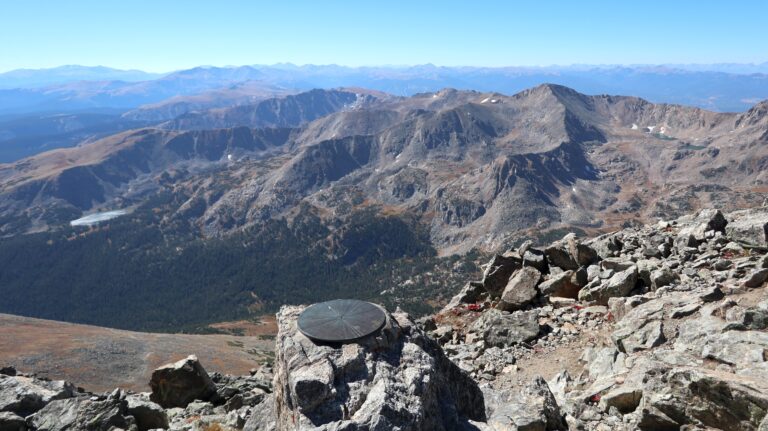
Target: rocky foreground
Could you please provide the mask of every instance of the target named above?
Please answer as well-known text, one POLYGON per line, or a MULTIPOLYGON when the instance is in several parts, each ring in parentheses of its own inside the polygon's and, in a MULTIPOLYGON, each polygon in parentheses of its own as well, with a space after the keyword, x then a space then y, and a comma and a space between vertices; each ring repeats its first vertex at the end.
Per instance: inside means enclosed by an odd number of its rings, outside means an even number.
POLYGON ((0 369, 0 431, 49 430, 284 430, 307 429, 332 430, 636 430, 718 429, 768 431, 768 207, 725 214, 712 210, 639 228, 631 228, 585 241, 570 235, 542 250, 526 245, 495 257, 487 264, 482 281, 470 282, 439 314, 415 322, 400 310, 388 314, 384 329, 358 342, 342 345, 317 345, 296 330, 296 320, 303 307, 285 307, 280 311, 274 374, 267 366, 242 378, 207 372, 194 356, 154 370, 147 394, 117 391, 101 394, 88 393, 67 382, 45 380, 7 368, 0 369))

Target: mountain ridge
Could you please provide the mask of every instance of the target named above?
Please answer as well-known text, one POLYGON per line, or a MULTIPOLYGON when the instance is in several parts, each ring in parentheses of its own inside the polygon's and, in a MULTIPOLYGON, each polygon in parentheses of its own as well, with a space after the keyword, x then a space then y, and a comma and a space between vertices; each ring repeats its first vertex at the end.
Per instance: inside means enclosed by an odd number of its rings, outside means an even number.
MULTIPOLYGON (((102 172, 116 182, 105 188, 119 190, 139 176, 156 176, 183 160, 196 165, 233 171, 242 182, 229 185, 198 221, 208 235, 218 236, 228 230, 220 220, 241 220, 236 225, 246 226, 280 214, 305 200, 333 215, 338 197, 328 200, 332 190, 365 194, 381 204, 416 214, 432 227, 434 240, 448 249, 494 224, 500 233, 500 220, 522 219, 518 226, 579 222, 575 212, 566 209, 575 204, 588 214, 611 202, 609 190, 635 188, 631 173, 639 169, 651 184, 688 188, 696 177, 691 170, 709 173, 703 177, 722 178, 731 170, 739 174, 719 187, 743 186, 734 179, 759 172, 768 162, 765 146, 766 101, 741 114, 723 114, 678 105, 652 104, 639 98, 603 95, 587 96, 557 84, 544 84, 511 96, 448 89, 406 98, 380 95, 362 97, 360 93, 321 89, 233 109, 248 113, 233 124, 247 129, 222 129, 212 132, 146 130, 129 132, 75 149, 43 154, 11 165, 0 165, 0 183, 5 195, 23 183, 45 178, 46 166, 55 166, 54 172, 104 163, 94 156, 103 153, 105 158, 131 141, 171 151, 164 156, 155 152, 117 155, 122 165, 134 166, 132 173, 116 168, 102 172), (289 161, 256 177, 247 170, 257 159, 275 157, 278 153, 289 161), (665 151, 672 161, 649 162, 645 155, 626 145, 632 142, 651 151, 665 151), (380 188, 384 184, 409 191, 390 194, 380 188), (593 196, 586 201, 576 195, 583 185, 593 196), (500 194, 519 189, 504 197, 510 201, 493 208, 500 194), (235 138, 262 135, 267 144, 235 138), (519 197, 528 203, 515 210, 510 207, 519 197), (488 213, 493 216, 473 227, 468 226, 488 213), (290 129, 257 128, 263 126, 288 125, 290 129), (720 164, 733 151, 736 159, 720 164), (611 159, 617 156, 626 161, 617 164, 611 159), (244 156, 244 167, 234 161, 244 156), (113 141, 126 137, 122 144, 113 141), (485 184, 495 184, 492 191, 485 184)), ((738 199, 760 200, 747 192, 751 186, 759 193, 765 181, 759 173, 738 199)), ((106 203, 111 199, 102 192, 78 202, 106 203)), ((93 171, 84 172, 67 174, 76 178, 93 171)), ((652 192, 644 191, 646 198, 653 202, 652 192)), ((80 210, 90 209, 92 205, 78 204, 80 210)), ((581 227, 601 227, 589 221, 581 227)))

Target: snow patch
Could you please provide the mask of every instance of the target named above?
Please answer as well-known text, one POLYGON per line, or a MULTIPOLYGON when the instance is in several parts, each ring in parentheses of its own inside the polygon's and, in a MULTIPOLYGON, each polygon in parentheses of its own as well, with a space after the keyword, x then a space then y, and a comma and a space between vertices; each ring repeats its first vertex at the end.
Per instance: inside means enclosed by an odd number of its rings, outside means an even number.
POLYGON ((82 217, 71 221, 70 224, 72 226, 92 226, 97 224, 103 221, 107 221, 118 217, 127 214, 127 210, 112 210, 114 211, 109 211, 91 214, 82 217))
POLYGON ((631 127, 631 130, 637 130, 639 128, 637 124, 633 123, 631 127))

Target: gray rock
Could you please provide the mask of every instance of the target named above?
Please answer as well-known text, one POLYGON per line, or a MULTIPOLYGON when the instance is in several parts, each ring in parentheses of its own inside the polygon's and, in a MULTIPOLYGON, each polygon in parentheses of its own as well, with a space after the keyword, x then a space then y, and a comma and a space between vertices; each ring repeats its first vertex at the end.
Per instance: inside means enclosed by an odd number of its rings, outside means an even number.
POLYGON ((216 386, 196 357, 192 355, 177 362, 162 366, 153 371, 149 385, 152 390, 150 400, 166 408, 175 407, 185 407, 191 402, 197 399, 208 400, 216 394, 216 386))
POLYGON ((485 410, 483 397, 476 383, 446 357, 437 343, 422 332, 405 313, 386 314, 385 326, 378 332, 356 342, 339 346, 316 344, 297 330, 296 321, 303 307, 283 307, 278 314, 278 333, 276 345, 275 398, 277 429, 317 429, 321 430, 354 429, 446 430, 459 429, 470 420, 485 420, 485 410))
POLYGON ((501 296, 499 304, 499 308, 503 310, 510 311, 521 309, 532 302, 538 294, 537 286, 541 278, 541 273, 536 269, 532 267, 524 267, 516 272, 512 277, 505 288, 501 296))
POLYGON ((637 267, 638 271, 638 279, 642 281, 644 285, 648 288, 652 288, 653 283, 651 278, 653 271, 658 270, 660 265, 659 261, 655 259, 640 259, 635 263, 637 267))
POLYGON ((607 411, 610 407, 614 407, 624 414, 630 413, 635 411, 641 402, 643 393, 642 386, 626 383, 624 384, 613 388, 601 396, 600 404, 603 409, 607 411))
POLYGON ((651 272, 650 277, 650 285, 653 290, 656 290, 661 287, 670 285, 679 281, 679 275, 668 267, 662 267, 651 272))
POLYGON ((548 264, 544 252, 541 250, 533 249, 529 249, 524 253, 523 264, 525 266, 530 266, 537 269, 539 272, 544 273, 548 272, 548 264))
POLYGON ((550 277, 539 285, 539 290, 543 296, 544 295, 552 297, 577 298, 580 287, 572 282, 573 271, 567 271, 557 275, 550 275, 550 277))
POLYGON ((711 286, 707 287, 699 297, 703 302, 711 302, 718 301, 724 298, 725 296, 724 292, 719 288, 721 287, 714 285, 716 286, 711 286))
POLYGON ((80 397, 52 401, 39 411, 27 418, 28 426, 38 431, 107 431, 114 427, 126 430, 130 427, 132 420, 124 416, 127 412, 126 401, 109 399, 101 401, 80 397))
POLYGON ((768 245, 768 208, 763 207, 734 212, 729 215, 731 220, 726 228, 726 235, 732 240, 753 246, 764 246, 768 245))
POLYGON ((750 288, 756 288, 762 286, 768 279, 768 269, 763 268, 753 271, 748 278, 744 283, 744 286, 750 288))
POLYGON ((253 408, 249 417, 243 427, 243 431, 272 431, 276 430, 276 410, 275 399, 273 395, 269 395, 264 400, 264 401, 253 408))
POLYGON ((725 259, 718 259, 714 264, 713 266, 715 270, 720 271, 725 271, 729 269, 733 266, 733 262, 731 260, 725 259))
POLYGON ((571 253, 569 243, 575 241, 575 234, 569 234, 561 240, 554 243, 547 247, 544 252, 546 256, 548 263, 564 270, 574 270, 578 269, 580 265, 571 253))
POLYGON ((26 423, 24 418, 15 414, 11 412, 0 412, 0 431, 26 431, 27 429, 26 423))
POLYGON ((48 381, 30 377, 16 376, 0 375, 0 411, 6 411, 15 413, 22 416, 27 416, 41 409, 52 400, 69 398, 75 395, 75 388, 71 383, 63 381, 48 381))
POLYGON ((768 333, 760 331, 725 331, 706 334, 706 338, 700 351, 700 355, 705 358, 716 360, 718 362, 733 365, 740 369, 745 368, 750 368, 765 362, 765 354, 768 350, 768 333))
POLYGON ((483 275, 482 285, 487 292, 494 298, 498 297, 502 292, 509 280, 512 274, 518 269, 522 267, 522 263, 520 258, 515 256, 509 256, 495 255, 487 265, 483 275))
POLYGON ((716 231, 723 232, 727 227, 728 222, 720 211, 715 209, 704 209, 699 212, 691 224, 682 228, 679 232, 675 242, 678 249, 689 247, 695 247, 707 238, 705 234, 709 231, 716 231))
POLYGON ((508 429, 523 430, 539 430, 543 431, 567 429, 564 416, 561 411, 554 396, 543 378, 537 376, 521 391, 504 391, 498 392, 486 391, 489 406, 488 425, 495 430, 504 430, 508 429))
POLYGON ((538 313, 536 310, 524 311, 519 311, 512 313, 503 312, 495 309, 492 309, 482 314, 483 315, 471 325, 470 331, 478 333, 487 346, 505 347, 530 341, 538 337, 541 333, 541 328, 538 322, 538 313))
POLYGON ((626 313, 616 325, 611 337, 618 350, 625 353, 630 353, 643 350, 647 350, 662 344, 665 340, 662 321, 664 310, 664 302, 659 300, 653 300, 638 306, 626 313))
POLYGON ((568 237, 568 249, 574 261, 580 266, 585 267, 598 262, 600 258, 596 250, 589 246, 578 241, 575 237, 568 237))
POLYGON ((768 300, 764 300, 755 307, 750 307, 745 310, 743 320, 745 328, 751 330, 761 330, 768 329, 768 300))
POLYGON ((587 267, 587 278, 588 282, 593 280, 599 277, 601 271, 600 266, 594 264, 587 267))
POLYGON ((638 275, 636 266, 632 266, 627 269, 615 274, 609 279, 593 287, 586 287, 579 292, 578 299, 584 301, 594 301, 602 305, 607 305, 609 298, 627 296, 633 290, 637 282, 638 275))
POLYGON ((485 295, 487 296, 487 292, 482 282, 467 282, 458 294, 454 296, 444 308, 446 310, 454 308, 463 304, 476 303, 485 295))
MULTIPOLYGON (((648 397, 644 396, 641 406, 643 413, 648 410, 667 423, 678 423, 678 428, 682 425, 694 425, 698 427, 708 427, 725 430, 756 430, 768 411, 768 392, 762 381, 745 378, 732 379, 731 374, 699 368, 678 368, 662 375, 656 375, 649 379, 644 390, 648 397)), ((647 425, 641 420, 641 429, 653 429, 647 425)), ((657 429, 670 429, 664 426, 657 429)))
POLYGON ((608 258, 610 259, 605 259, 600 262, 600 267, 604 270, 612 270, 614 273, 626 270, 636 265, 635 263, 629 260, 622 258, 608 258))
POLYGON ((169 427, 169 420, 167 415, 161 406, 137 395, 130 395, 126 397, 128 414, 134 417, 139 430, 143 431, 160 428, 165 429, 169 427))

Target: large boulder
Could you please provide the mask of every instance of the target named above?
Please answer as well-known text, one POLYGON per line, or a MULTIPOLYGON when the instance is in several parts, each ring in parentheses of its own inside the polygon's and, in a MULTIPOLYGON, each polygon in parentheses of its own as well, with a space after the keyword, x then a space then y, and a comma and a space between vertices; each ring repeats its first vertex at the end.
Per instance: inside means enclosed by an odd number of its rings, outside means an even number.
POLYGON ((749 275, 744 283, 744 286, 750 288, 754 288, 762 286, 768 279, 768 268, 762 268, 754 271, 749 275))
POLYGON ((732 240, 754 246, 761 246, 765 247, 768 243, 768 207, 763 207, 734 212, 729 215, 731 219, 725 229, 727 236, 732 240))
POLYGON ((578 299, 584 301, 594 301, 599 304, 603 305, 607 305, 609 299, 613 297, 621 297, 626 296, 635 288, 638 278, 638 273, 637 266, 633 265, 628 268, 613 275, 608 279, 598 283, 586 287, 579 291, 578 299))
POLYGON ((0 412, 0 431, 26 431, 27 429, 26 423, 24 418, 15 414, 11 412, 0 412))
POLYGON ((728 222, 721 212, 716 209, 702 209, 695 217, 692 221, 682 228, 681 228, 675 241, 678 249, 682 249, 686 247, 695 247, 706 239, 706 232, 711 231, 720 232, 724 232, 727 227, 728 222))
POLYGON ((699 428, 711 428, 729 431, 744 430, 756 430, 767 415, 768 411, 768 394, 764 382, 747 378, 742 378, 726 373, 698 368, 678 368, 662 374, 649 377, 644 390, 644 396, 640 405, 641 419, 638 427, 644 430, 669 429, 678 429, 683 425, 693 425, 699 428))
MULTIPOLYGON (((275 382, 274 396, 276 417, 276 430, 316 429, 321 430, 369 430, 380 429, 419 430, 446 430, 461 429, 472 420, 485 420, 485 410, 482 393, 475 382, 446 357, 439 345, 420 330, 404 312, 386 313, 386 322, 381 330, 356 342, 340 345, 316 343, 297 331, 297 319, 303 307, 283 307, 278 314, 278 333, 276 345, 275 382)), ((247 428, 258 425, 249 420, 247 428)), ((262 425, 269 426, 269 419, 262 425)))
POLYGON ((556 275, 550 275, 550 277, 539 285, 539 290, 542 295, 553 297, 560 297, 576 299, 581 288, 579 285, 574 283, 573 280, 575 272, 569 270, 556 275))
POLYGON ((524 311, 518 311, 512 313, 491 309, 486 312, 472 324, 469 331, 478 334, 487 347, 504 347, 518 344, 530 341, 541 335, 541 327, 538 321, 538 313, 536 310, 524 311))
POLYGON ((518 269, 522 267, 522 261, 519 257, 511 256, 495 255, 487 265, 483 273, 482 286, 494 299, 500 295, 507 284, 512 274, 518 269))
POLYGON ((108 431, 114 427, 121 429, 128 429, 133 423, 132 417, 126 417, 127 405, 125 401, 117 399, 95 400, 84 397, 78 397, 52 401, 35 414, 27 418, 27 423, 30 428, 39 431, 108 431))
POLYGON ((276 409, 275 398, 273 395, 269 395, 261 403, 257 405, 251 410, 251 414, 243 427, 243 431, 272 431, 276 430, 276 409))
POLYGON ((617 348, 620 352, 629 353, 643 350, 647 350, 662 344, 665 340, 663 330, 663 324, 664 302, 660 300, 654 300, 642 304, 632 309, 617 322, 615 329, 611 337, 617 348))
POLYGON ((134 417, 139 430, 143 431, 160 428, 165 429, 169 427, 169 419, 164 409, 159 405, 138 395, 131 395, 126 398, 128 414, 134 417))
MULTIPOLYGON (((553 243, 544 250, 548 263, 563 270, 574 270, 578 269, 580 265, 578 257, 580 244, 576 239, 575 234, 571 233, 560 240, 553 243)), ((590 252, 585 251, 583 260, 588 260, 588 257, 592 257, 590 252)), ((587 246, 583 246, 587 249, 591 250, 596 258, 597 253, 587 246)))
POLYGON ((149 383, 152 392, 150 400, 166 408, 179 407, 185 407, 191 402, 197 399, 202 400, 208 400, 215 396, 217 388, 195 355, 190 356, 177 362, 164 365, 154 370, 149 383))
POLYGON ((75 388, 71 383, 63 381, 50 381, 33 378, 31 377, 0 375, 0 412, 6 411, 15 413, 21 416, 27 416, 43 408, 45 405, 54 400, 73 397, 75 393, 75 388))
POLYGON ((536 297, 538 293, 537 286, 541 278, 541 273, 533 267, 524 267, 515 273, 509 281, 500 297, 499 308, 503 310, 512 311, 522 308, 531 303, 536 297))
POLYGON ((567 429, 567 424, 555 398, 545 380, 541 377, 537 376, 526 386, 520 391, 512 391, 506 390, 500 391, 486 390, 486 396, 489 406, 488 425, 495 430, 525 430, 550 431, 567 429))

